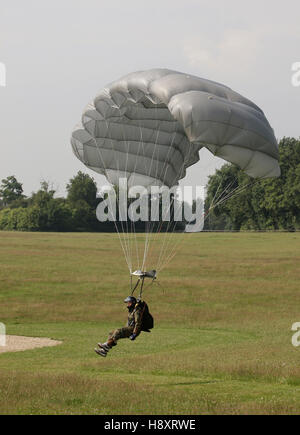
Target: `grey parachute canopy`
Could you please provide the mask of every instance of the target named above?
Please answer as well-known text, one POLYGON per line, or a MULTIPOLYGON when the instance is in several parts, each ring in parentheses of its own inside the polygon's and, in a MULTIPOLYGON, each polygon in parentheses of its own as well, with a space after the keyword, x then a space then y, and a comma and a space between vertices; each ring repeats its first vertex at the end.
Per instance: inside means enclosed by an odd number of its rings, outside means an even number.
POLYGON ((81 123, 73 130, 71 141, 74 153, 88 168, 105 175, 110 183, 117 184, 120 178, 127 177, 129 185, 141 185, 147 187, 154 185, 174 186, 185 176, 187 168, 199 161, 199 151, 203 146, 216 156, 230 162, 236 164, 250 176, 256 178, 276 177, 281 175, 278 160, 278 145, 272 129, 261 109, 249 100, 224 85, 205 79, 166 69, 154 69, 132 73, 106 86, 86 108, 83 113, 81 123))

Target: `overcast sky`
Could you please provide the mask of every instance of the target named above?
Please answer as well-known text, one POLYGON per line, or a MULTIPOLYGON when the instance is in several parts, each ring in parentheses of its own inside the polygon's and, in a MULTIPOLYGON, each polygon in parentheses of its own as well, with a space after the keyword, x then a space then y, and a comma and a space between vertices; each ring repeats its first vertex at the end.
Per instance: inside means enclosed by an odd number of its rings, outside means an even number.
MULTIPOLYGON (((207 78, 223 83, 251 99, 263 109, 278 138, 285 136, 300 137, 300 89, 291 85, 291 67, 294 62, 300 62, 300 0, 277 2, 273 0, 180 0, 79 0, 1 0, 0 17, 0 62, 5 63, 7 71, 7 87, 0 87, 0 179, 13 174, 24 184, 25 194, 37 190, 42 179, 52 181, 62 195, 69 179, 80 169, 94 175, 72 153, 69 141, 71 130, 80 119, 83 108, 103 86, 129 72, 150 68, 165 67, 207 78)), ((206 153, 198 167, 189 170, 186 183, 199 184, 205 179, 198 174, 212 173, 218 163, 206 153)))

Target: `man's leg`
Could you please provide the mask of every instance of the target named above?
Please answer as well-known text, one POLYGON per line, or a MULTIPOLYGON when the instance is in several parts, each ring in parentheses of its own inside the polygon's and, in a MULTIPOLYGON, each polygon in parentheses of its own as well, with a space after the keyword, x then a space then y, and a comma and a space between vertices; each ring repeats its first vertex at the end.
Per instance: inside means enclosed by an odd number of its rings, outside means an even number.
POLYGON ((116 330, 111 333, 109 337, 109 341, 114 343, 116 345, 118 340, 121 339, 128 338, 132 335, 134 327, 125 327, 116 330))
POLYGON ((96 353, 102 356, 106 356, 108 352, 112 347, 117 345, 117 342, 119 339, 128 338, 132 335, 133 331, 133 327, 125 327, 123 328, 117 329, 112 332, 110 332, 108 338, 107 342, 103 343, 104 344, 99 343, 98 345, 100 349, 100 351, 95 349, 96 353))

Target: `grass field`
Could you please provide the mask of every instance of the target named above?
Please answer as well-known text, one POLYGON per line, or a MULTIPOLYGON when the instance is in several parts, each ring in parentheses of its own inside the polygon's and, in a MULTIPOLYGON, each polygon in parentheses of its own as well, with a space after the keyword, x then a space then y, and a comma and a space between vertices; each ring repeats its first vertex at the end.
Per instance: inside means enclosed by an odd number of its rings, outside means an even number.
POLYGON ((0 414, 41 414, 222 414, 298 414, 300 410, 300 349, 292 346, 292 324, 300 321, 299 301, 300 265, 300 234, 204 234, 190 235, 170 265, 160 276, 161 287, 154 285, 146 290, 145 297, 155 318, 155 328, 151 334, 143 334, 133 343, 124 339, 104 360, 94 354, 93 349, 98 341, 105 338, 109 330, 122 325, 126 320, 126 309, 121 302, 129 292, 127 271, 117 236, 109 234, 88 234, 20 233, 0 232, 0 321, 6 324, 8 334, 51 338, 64 341, 60 346, 0 355, 0 414))

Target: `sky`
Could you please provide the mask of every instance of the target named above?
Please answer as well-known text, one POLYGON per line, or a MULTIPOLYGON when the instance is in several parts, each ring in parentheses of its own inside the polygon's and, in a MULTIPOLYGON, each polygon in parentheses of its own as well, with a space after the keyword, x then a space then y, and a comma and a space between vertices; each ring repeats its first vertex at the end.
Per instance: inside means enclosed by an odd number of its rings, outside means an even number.
MULTIPOLYGON (((196 75, 223 83, 253 101, 263 109, 279 140, 284 136, 300 137, 300 88, 292 85, 292 65, 300 60, 300 2, 295 0, 280 2, 269 0, 236 1, 204 0, 111 0, 107 1, 97 0, 11 0, 7 2, 0 0, 0 64, 6 66, 6 87, 0 85, 0 180, 14 174, 23 185, 25 195, 37 190, 42 180, 50 181, 60 195, 64 195, 66 183, 80 170, 92 175, 99 184, 104 179, 89 170, 73 155, 70 144, 71 131, 80 119, 84 107, 106 84, 130 72, 161 67, 196 75)), ((203 184, 222 162, 206 152, 201 151, 201 161, 188 171, 184 184, 203 184)))

